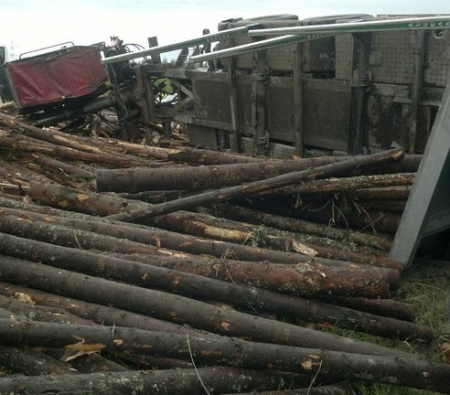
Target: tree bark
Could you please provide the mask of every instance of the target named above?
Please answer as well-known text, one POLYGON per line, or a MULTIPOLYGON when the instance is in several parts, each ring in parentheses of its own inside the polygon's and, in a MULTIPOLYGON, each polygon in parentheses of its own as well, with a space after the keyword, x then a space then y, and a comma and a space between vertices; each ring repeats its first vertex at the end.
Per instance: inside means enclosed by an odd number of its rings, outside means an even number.
MULTIPOLYGON (((153 331, 171 332, 187 334, 191 336, 208 336, 213 334, 203 331, 197 330, 186 325, 180 325, 172 322, 160 320, 149 316, 105 305, 90 303, 82 300, 64 297, 59 295, 8 283, 0 282, 0 294, 15 298, 22 297, 35 303, 42 306, 48 306, 65 310, 70 313, 86 320, 91 320, 101 325, 129 327, 153 331)), ((9 318, 9 315, 2 318, 9 318)))
POLYGON ((170 370, 157 370, 122 372, 113 372, 55 376, 33 377, 22 376, 6 378, 0 378, 0 395, 17 395, 26 393, 31 395, 60 394, 83 395, 134 395, 138 394, 153 395, 205 395, 205 386, 209 393, 216 393, 233 392, 238 388, 244 391, 251 391, 255 389, 271 390, 300 384, 307 385, 304 379, 297 375, 216 367, 209 368, 170 370))
POLYGON ((296 171, 301 171, 312 168, 338 162, 338 158, 330 157, 308 159, 269 161, 254 163, 245 163, 221 165, 188 166, 164 168, 102 169, 97 170, 96 176, 98 191, 128 192, 133 193, 154 190, 200 190, 220 188, 260 180, 277 176, 281 174, 296 171))
POLYGON ((58 347, 72 348, 93 346, 107 351, 128 350, 149 354, 188 360, 192 358, 199 363, 225 365, 247 369, 259 369, 298 373, 314 378, 318 382, 333 382, 345 380, 361 380, 409 386, 415 388, 450 392, 450 366, 431 362, 412 354, 407 357, 379 356, 367 356, 361 354, 260 343, 234 338, 209 339, 201 338, 191 338, 176 334, 138 330, 130 328, 89 326, 78 326, 32 322, 18 323, 11 320, 0 319, 0 332, 3 342, 10 344, 22 343, 34 346, 46 346, 50 343, 58 347))
POLYGON ((24 152, 28 152, 45 154, 52 157, 61 157, 68 160, 72 160, 96 163, 101 163, 107 165, 122 166, 126 167, 131 166, 141 166, 144 164, 132 157, 128 158, 124 158, 118 157, 112 154, 104 153, 95 153, 82 151, 72 148, 45 142, 29 137, 21 135, 15 135, 9 134, 7 135, 0 136, 0 141, 3 148, 8 148, 24 152))
POLYGON ((386 187, 384 188, 374 188, 360 189, 352 191, 347 191, 346 194, 347 197, 354 200, 364 201, 369 200, 406 200, 409 198, 411 187, 386 187))
MULTIPOLYGON (((344 384, 325 385, 317 387, 312 387, 310 386, 307 388, 292 389, 266 392, 239 393, 241 395, 350 395, 354 393, 351 389, 350 385, 346 383, 342 383, 344 384)), ((226 395, 238 395, 238 392, 233 394, 223 394, 226 395)))
POLYGON ((129 222, 138 222, 152 217, 177 211, 228 200, 234 198, 251 196, 258 193, 282 187, 296 183, 300 181, 330 177, 355 168, 360 168, 377 164, 384 161, 395 160, 400 160, 404 155, 403 149, 397 149, 384 152, 346 160, 340 162, 322 166, 309 170, 288 173, 263 180, 251 182, 243 185, 234 186, 200 194, 195 196, 183 198, 153 206, 149 209, 131 211, 110 216, 111 219, 129 222))
POLYGON ((414 182, 416 173, 396 173, 392 174, 363 175, 361 176, 332 178, 316 180, 311 180, 303 183, 298 186, 293 186, 263 193, 262 195, 273 195, 284 194, 301 195, 320 194, 355 191, 353 190, 385 187, 400 186, 410 186, 414 182))
POLYGON ((249 222, 255 224, 262 224, 276 228, 299 233, 306 233, 335 240, 346 241, 364 246, 368 246, 383 251, 389 252, 392 245, 392 240, 371 234, 363 233, 307 221, 300 219, 276 215, 257 210, 236 205, 220 205, 215 208, 219 210, 219 214, 227 218, 249 222))
POLYGON ((180 211, 166 215, 159 216, 146 221, 150 225, 176 232, 240 244, 249 244, 260 247, 284 251, 296 252, 316 258, 325 258, 366 264, 380 267, 393 268, 399 271, 403 271, 403 264, 387 258, 350 251, 317 244, 307 236, 298 233, 283 231, 267 226, 255 228, 255 225, 215 217, 201 213, 192 213, 184 211, 180 211))
POLYGON ((170 321, 187 324, 200 329, 229 336, 240 336, 257 341, 306 347, 319 348, 366 354, 393 355, 406 355, 403 352, 373 344, 268 319, 250 315, 171 294, 120 283, 60 269, 56 271, 53 267, 42 264, 37 264, 13 258, 3 257, 0 263, 0 280, 9 282, 60 294, 64 296, 81 299, 94 303, 98 303, 152 316, 170 321))
POLYGON ((12 346, 0 345, 0 366, 21 374, 29 376, 49 375, 72 374, 76 374, 81 372, 41 352, 25 346, 12 346))
MULTIPOLYGON (((232 304, 253 312, 269 312, 284 317, 314 322, 327 322, 345 328, 393 338, 410 339, 420 339, 427 342, 433 337, 433 332, 427 327, 399 321, 329 305, 311 300, 295 299, 282 295, 236 284, 239 279, 234 274, 233 263, 222 261, 210 262, 202 271, 215 278, 218 274, 231 277, 233 284, 169 269, 180 267, 187 272, 193 272, 192 267, 199 266, 198 262, 176 258, 151 261, 149 265, 107 256, 21 240, 4 234, 1 241, 1 252, 18 257, 31 259, 60 268, 72 270, 106 278, 115 279, 137 285, 170 291, 198 299, 216 300, 232 304), (152 265, 162 265, 161 269, 152 265)), ((79 306, 79 303, 65 301, 62 307, 86 318, 94 319, 99 313, 99 307, 79 306)), ((105 311, 102 317, 108 316, 109 311, 105 311)), ((97 322, 104 322, 105 318, 97 319, 97 322)), ((123 318, 119 321, 124 326, 123 318)), ((237 265, 244 263, 238 261, 237 265)), ((265 281, 263 276, 260 281, 265 281)), ((174 330, 178 328, 168 328, 174 330)))
POLYGON ((191 148, 187 148, 180 149, 173 149, 169 152, 168 157, 169 160, 179 163, 189 163, 195 165, 211 165, 224 164, 247 163, 261 163, 268 160, 267 159, 227 153, 208 150, 191 148))
MULTIPOLYGON (((228 262, 225 267, 213 261, 211 265, 200 260, 190 270, 194 273, 215 277, 238 283, 257 286, 278 292, 311 297, 323 295, 360 296, 375 298, 388 298, 391 289, 397 289, 400 279, 400 273, 393 269, 387 269, 355 264, 341 265, 322 265, 311 258, 309 262, 300 262, 294 265, 277 264, 268 262, 228 262)), ((116 240, 117 245, 123 244, 124 249, 114 247, 115 238, 109 238, 91 233, 76 231, 56 225, 47 225, 43 223, 26 221, 9 216, 4 215, 0 217, 0 231, 30 238, 75 248, 93 248, 107 250, 107 245, 111 245, 110 251, 132 253, 156 254, 161 255, 158 250, 124 240, 116 240), (102 241, 107 240, 106 246, 102 241), (94 240, 93 244, 89 243, 94 240)), ((38 243, 34 243, 30 240, 19 239, 10 247, 5 240, 13 241, 12 237, 2 236, 2 251, 19 256, 24 257, 25 248, 29 249, 29 255, 34 254, 35 259, 42 259, 43 246, 38 249, 38 243), (18 248, 20 242, 24 247, 18 248)), ((142 274, 152 269, 145 265, 135 264, 145 279, 151 273, 142 274)), ((99 276, 101 267, 94 264, 91 274, 99 276)), ((48 255, 52 256, 50 251, 56 247, 52 244, 47 244, 48 255)), ((190 269, 183 264, 183 258, 178 260, 185 271, 190 269)), ((89 266, 75 269, 79 271, 89 270, 89 266)), ((119 279, 125 279, 126 275, 123 271, 119 279)), ((182 274, 174 272, 174 276, 182 274)), ((140 281, 138 276, 134 281, 140 281)))
MULTIPOLYGON (((117 221, 112 221, 107 217, 95 222, 90 217, 82 217, 88 219, 84 225, 81 221, 72 220, 71 224, 78 229, 87 229, 99 233, 122 237, 125 233, 128 238, 144 243, 152 244, 164 248, 176 250, 199 255, 204 254, 220 257, 231 257, 242 260, 253 261, 265 261, 293 264, 311 260, 307 255, 277 251, 232 243, 215 241, 147 227, 144 231, 137 226, 127 225, 117 221)), ((31 182, 30 187, 30 195, 33 200, 50 206, 63 208, 90 214, 103 216, 120 211, 130 203, 125 200, 99 194, 78 191, 71 188, 55 185, 47 185, 31 182)), ((323 264, 338 264, 338 261, 324 258, 316 258, 317 261, 323 264)), ((147 205, 132 202, 131 207, 147 207, 147 205)), ((74 215, 66 212, 62 215, 74 215)))

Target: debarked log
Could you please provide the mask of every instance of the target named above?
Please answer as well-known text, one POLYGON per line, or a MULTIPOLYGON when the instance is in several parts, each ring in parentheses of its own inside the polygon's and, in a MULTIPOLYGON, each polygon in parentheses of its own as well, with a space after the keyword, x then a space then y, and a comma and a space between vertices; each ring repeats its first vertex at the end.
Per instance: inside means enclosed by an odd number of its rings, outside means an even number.
POLYGON ((61 269, 56 270, 52 267, 45 265, 8 257, 2 257, 0 261, 0 280, 59 294, 65 296, 85 300, 89 302, 112 306, 170 321, 187 324, 199 329, 228 336, 240 336, 257 341, 306 347, 319 348, 374 355, 411 355, 401 351, 362 341, 305 328, 290 324, 251 315, 227 309, 173 294, 162 292, 68 271, 61 269))
POLYGON ((271 370, 296 373, 314 378, 318 383, 348 380, 359 380, 404 385, 415 388, 435 390, 450 393, 450 366, 432 362, 412 354, 407 357, 379 356, 369 356, 353 353, 254 342, 236 338, 211 339, 199 337, 188 337, 179 334, 145 331, 131 328, 70 325, 34 322, 18 322, 0 319, 0 334, 3 342, 14 345, 20 343, 32 346, 53 346, 70 349, 90 347, 106 351, 129 350, 153 355, 187 360, 192 359, 198 364, 221 365, 251 369, 271 370))
POLYGON ((332 157, 323 157, 310 159, 267 161, 255 163, 218 165, 171 167, 172 168, 145 168, 119 169, 99 169, 96 173, 97 189, 101 192, 128 192, 132 193, 155 190, 201 190, 219 188, 260 180, 277 176, 281 174, 296 171, 300 171, 336 162, 343 159, 332 157))
POLYGON ((267 179, 251 182, 241 185, 224 188, 155 205, 148 209, 138 210, 113 215, 108 218, 128 222, 139 222, 152 217, 180 210, 184 210, 237 198, 252 196, 258 193, 279 188, 302 181, 314 179, 331 177, 346 171, 357 168, 362 168, 382 162, 400 160, 404 155, 404 149, 395 149, 362 157, 358 157, 327 165, 319 166, 313 169, 287 173, 267 179))
POLYGON ((230 368, 209 367, 194 369, 151 370, 141 371, 94 373, 88 374, 35 377, 20 376, 16 377, 0 378, 0 395, 17 395, 25 393, 31 395, 61 394, 82 395, 134 395, 138 394, 155 395, 204 395, 205 391, 216 394, 228 392, 234 392, 238 389, 243 391, 262 390, 268 390, 307 385, 306 379, 298 375, 275 372, 260 371, 230 368))
MULTIPOLYGON (((313 322, 327 322, 343 328, 370 333, 381 336, 404 339, 419 339, 428 343, 433 337, 433 331, 427 327, 371 314, 366 314, 350 309, 325 304, 317 301, 291 297, 257 288, 239 285, 233 282, 229 283, 169 269, 181 265, 188 267, 187 272, 201 260, 199 257, 196 263, 191 259, 161 257, 149 262, 151 266, 127 260, 25 240, 18 239, 4 234, 0 242, 0 248, 3 253, 27 259, 35 260, 54 266, 109 278, 114 278, 137 285, 156 288, 178 293, 197 299, 216 300, 232 304, 248 311, 257 312, 267 312, 281 316, 313 322), (21 251, 20 255, 13 251, 21 251), (5 245, 11 246, 8 250, 5 245)), ((53 296, 52 305, 63 308, 77 315, 104 323, 116 323, 125 326, 149 328, 148 323, 144 326, 139 321, 127 322, 123 312, 117 313, 110 308, 94 306, 78 301, 55 301, 53 296)), ((22 294, 31 296, 35 300, 48 299, 26 288, 22 294)), ((160 323, 150 322, 150 328, 160 330, 160 323)), ((180 330, 166 325, 163 329, 174 331, 180 330)), ((215 262, 219 265, 229 265, 225 260, 215 262)), ((8 289, 0 283, 0 294, 8 289)), ((215 268, 215 263, 211 262, 208 267, 215 268)), ((145 258, 140 256, 141 261, 145 258)))

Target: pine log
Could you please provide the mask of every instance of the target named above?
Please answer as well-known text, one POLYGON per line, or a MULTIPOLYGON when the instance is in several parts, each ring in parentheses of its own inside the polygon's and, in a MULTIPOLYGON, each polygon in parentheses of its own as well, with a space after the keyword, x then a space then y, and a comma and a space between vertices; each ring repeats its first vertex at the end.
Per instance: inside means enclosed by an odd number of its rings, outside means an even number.
MULTIPOLYGON (((291 297, 257 288, 239 285, 234 282, 227 283, 213 279, 208 279, 173 271, 173 266, 184 264, 191 270, 192 260, 188 258, 169 258, 163 257, 147 262, 144 257, 138 257, 139 261, 163 268, 144 267, 142 271, 138 271, 133 282, 143 285, 182 294, 197 299, 207 299, 230 303, 246 311, 259 314, 267 312, 288 318, 320 323, 326 322, 339 327, 391 338, 409 339, 416 338, 427 341, 433 337, 433 333, 426 327, 389 319, 380 315, 366 314, 350 309, 329 305, 312 300, 291 297), (176 274, 177 278, 176 284, 172 279, 176 274), (145 281, 141 280, 145 275, 145 281)), ((122 279, 131 277, 123 274, 124 269, 137 271, 138 267, 132 261, 38 243, 32 243, 4 235, 3 244, 14 247, 7 250, 1 246, 2 252, 19 257, 34 260, 72 270, 86 270, 79 268, 88 267, 94 274, 122 279), (97 268, 110 265, 112 274, 100 273, 97 268), (21 251, 20 255, 10 250, 21 251)), ((154 330, 162 330, 158 321, 149 323, 142 317, 125 319, 124 313, 115 311, 111 308, 92 306, 80 301, 69 301, 53 296, 42 296, 40 292, 25 289, 20 292, 30 295, 36 302, 62 308, 84 318, 89 318, 99 323, 135 327, 154 330)), ((230 260, 211 261, 210 267, 228 265, 230 260)), ((180 330, 162 323, 164 330, 171 331, 180 330)), ((0 283, 0 293, 6 293, 9 288, 0 283)))
POLYGON ((77 136, 68 134, 60 131, 54 128, 40 128, 20 121, 13 117, 0 112, 0 124, 6 126, 14 130, 18 130, 22 135, 30 138, 30 141, 37 141, 46 142, 48 147, 52 147, 61 146, 62 149, 68 148, 77 151, 93 154, 92 159, 96 155, 105 159, 100 162, 110 163, 113 164, 115 157, 118 164, 130 162, 136 165, 143 164, 151 165, 152 163, 148 161, 139 161, 134 157, 120 153, 112 153, 108 150, 100 149, 92 144, 93 139, 83 139, 77 136))
MULTIPOLYGON (((257 261, 267 260, 271 262, 288 263, 295 263, 309 261, 309 256, 296 253, 290 253, 232 243, 209 240, 168 231, 146 228, 145 232, 134 226, 132 231, 129 226, 117 221, 113 221, 107 217, 101 221, 91 222, 92 218, 85 217, 89 222, 88 226, 97 233, 118 235, 118 231, 121 238, 125 234, 136 241, 156 245, 160 247, 196 254, 206 254, 218 257, 233 257, 240 260, 257 261)), ((30 187, 30 195, 33 200, 46 205, 94 215, 107 215, 119 212, 126 206, 137 207, 148 207, 148 205, 135 203, 109 196, 74 190, 74 189, 57 185, 47 185, 31 182, 30 187)), ((318 257, 315 261, 325 264, 338 265, 339 261, 318 257)), ((76 227, 86 229, 79 220, 76 227)))
POLYGON ((334 297, 332 298, 321 298, 324 302, 338 306, 343 306, 360 311, 372 313, 376 315, 395 318, 396 319, 406 321, 414 321, 416 317, 416 311, 413 306, 407 303, 392 299, 373 299, 353 297, 334 297))
POLYGON ((9 134, 0 136, 0 139, 2 149, 8 148, 12 150, 16 150, 24 152, 29 152, 45 154, 54 157, 59 157, 71 160, 105 164, 109 165, 129 167, 130 166, 141 166, 144 164, 132 157, 128 158, 123 158, 107 153, 95 153, 82 151, 72 148, 44 142, 27 136, 9 134))
MULTIPOLYGON (((307 262, 299 262, 294 265, 277 264, 268 262, 239 262, 229 263, 225 266, 219 265, 213 261, 211 265, 202 261, 191 268, 193 273, 211 276, 215 273, 215 277, 243 284, 254 285, 277 292, 308 296, 328 295, 376 297, 387 298, 390 290, 399 287, 400 275, 397 270, 380 268, 349 263, 345 265, 323 265, 312 258, 307 262)), ((80 231, 56 225, 48 225, 42 222, 26 220, 6 215, 0 215, 0 231, 7 233, 51 243, 48 248, 53 248, 53 243, 59 245, 78 248, 92 248, 117 252, 152 254, 162 255, 154 248, 148 248, 146 245, 80 231)), ((10 238, 3 234, 2 251, 23 256, 25 250, 19 248, 15 243, 12 249, 5 241, 10 238)), ((17 243, 37 245, 30 240, 20 239, 17 243)), ((40 249, 35 252, 37 259, 42 259, 40 249)), ((144 265, 140 270, 151 270, 144 265)), ((184 271, 189 269, 184 264, 184 271)), ((122 273, 123 278, 127 277, 122 273)), ((92 275, 101 273, 96 272, 92 275)))
POLYGON ((139 330, 130 328, 72 325, 32 322, 20 323, 10 320, 0 319, 0 332, 2 340, 8 344, 22 343, 33 346, 56 346, 76 349, 91 346, 107 351, 126 350, 161 356, 195 360, 197 364, 225 365, 247 369, 259 369, 298 373, 314 378, 318 383, 348 380, 361 380, 401 385, 415 388, 450 392, 450 366, 431 362, 412 354, 408 357, 380 356, 367 356, 362 354, 287 346, 276 344, 260 343, 234 338, 208 339, 187 337, 183 335, 139 330))
POLYGON ((404 155, 404 149, 396 149, 380 153, 352 159, 344 160, 340 162, 322 166, 309 170, 288 173, 263 180, 251 182, 241 185, 224 188, 200 194, 195 196, 183 198, 153 206, 149 209, 137 210, 113 215, 109 218, 127 222, 137 222, 160 215, 170 213, 175 211, 189 209, 201 206, 237 198, 247 197, 262 192, 282 187, 306 180, 331 177, 345 171, 349 171, 354 168, 360 168, 373 165, 385 161, 401 160, 404 155))
POLYGON ((175 162, 182 163, 189 163, 195 165, 211 165, 224 164, 247 163, 261 163, 268 160, 267 159, 247 156, 243 155, 200 149, 186 147, 182 149, 172 149, 168 154, 168 159, 175 162))
POLYGON ((389 252, 392 245, 392 240, 371 234, 358 232, 347 229, 338 228, 333 226, 310 222, 301 219, 275 215, 251 208, 228 204, 215 206, 215 208, 222 217, 249 222, 256 225, 261 224, 293 232, 301 233, 305 233, 340 241, 345 241, 363 246, 367 246, 384 251, 389 252))
POLYGON ((53 267, 8 257, 3 257, 0 261, 0 280, 9 282, 60 294, 66 296, 85 300, 89 302, 112 306, 170 321, 187 324, 197 328, 228 336, 240 336, 257 341, 305 347, 320 348, 332 350, 374 355, 406 355, 403 352, 378 345, 335 335, 264 318, 258 317, 197 301, 176 295, 116 282, 60 269, 55 271, 53 267))
MULTIPOLYGON (((249 393, 244 393, 240 392, 239 395, 353 395, 354 391, 350 388, 352 387, 347 383, 341 383, 343 384, 326 385, 315 387, 308 386, 307 388, 292 389, 266 392, 267 391, 261 392, 260 391, 249 393)), ((234 393, 232 394, 223 394, 226 395, 238 395, 238 393, 234 393)))
POLYGON ((89 170, 85 169, 86 166, 75 165, 67 163, 63 161, 57 160, 46 155, 37 153, 30 154, 30 156, 33 160, 51 169, 64 173, 65 175, 69 175, 81 178, 94 179, 96 174, 92 172, 93 169, 89 170))
POLYGON ((76 374, 81 372, 41 352, 25 346, 7 346, 2 344, 0 347, 0 366, 8 369, 9 370, 29 376, 49 375, 72 374, 76 374))
POLYGON ((375 188, 359 189, 352 191, 347 191, 346 196, 350 199, 356 200, 362 202, 368 200, 406 200, 409 198, 411 187, 386 187, 384 188, 375 188))
POLYGON ((22 319, 30 319, 40 321, 59 323, 65 323, 89 325, 94 325, 92 321, 78 317, 63 310, 63 309, 45 306, 35 306, 28 302, 18 300, 18 299, 6 297, 0 294, 0 307, 9 311, 17 315, 22 319))
POLYGON ((366 175, 350 177, 337 177, 325 179, 307 181, 297 186, 292 186, 263 193, 262 195, 269 195, 290 194, 296 196, 315 194, 327 194, 341 192, 347 192, 360 189, 364 189, 399 186, 411 186, 414 182, 416 173, 396 173, 392 174, 388 174, 366 175))
POLYGON ((344 261, 348 261, 382 267, 393 268, 399 271, 403 271, 401 263, 387 258, 364 254, 353 251, 348 251, 338 248, 316 244, 307 236, 297 233, 283 231, 267 226, 255 228, 255 225, 215 217, 201 213, 192 213, 184 211, 180 211, 166 215, 159 216, 146 221, 150 225, 176 232, 218 240, 244 244, 251 244, 258 247, 267 247, 273 249, 301 253, 313 257, 319 257, 344 261))
MULTIPOLYGON (((350 310, 345 308, 333 307, 312 300, 294 299, 275 293, 236 284, 239 280, 238 275, 234 275, 233 264, 245 264, 245 262, 218 261, 199 265, 199 260, 195 261, 176 258, 151 261, 149 265, 107 256, 18 239, 4 234, 0 241, 2 253, 39 261, 60 268, 73 270, 106 278, 116 279, 137 285, 165 290, 178 293, 198 299, 210 299, 230 303, 255 312, 269 312, 283 316, 315 322, 327 322, 345 328, 396 338, 419 338, 424 341, 428 341, 433 337, 433 333, 429 328, 350 310), (230 277, 234 282, 228 283, 191 274, 200 265, 199 272, 215 277, 219 274, 230 277), (173 267, 185 270, 185 272, 173 271, 173 267)), ((65 303, 63 307, 73 311, 77 303, 65 303)), ((92 308, 84 307, 85 312, 91 312, 92 308)), ((80 315, 78 307, 74 313, 80 315)), ((264 281, 265 274, 260 281, 264 281)), ((87 314, 82 317, 91 316, 87 314)))
MULTIPOLYGON (((90 320, 102 325, 129 327, 155 331, 181 333, 193 336, 213 336, 210 333, 192 328, 186 325, 181 325, 166 321, 161 320, 145 315, 131 312, 106 305, 91 303, 77 299, 69 298, 31 288, 23 287, 4 282, 0 282, 0 294, 16 298, 23 298, 42 306, 48 306, 65 310, 70 313, 86 320, 90 320)), ((10 318, 10 314, 8 314, 2 318, 10 318)))
POLYGON ((155 370, 124 372, 113 372, 70 375, 35 377, 24 376, 0 378, 0 395, 17 395, 25 393, 31 395, 61 394, 82 395, 134 395, 138 394, 153 395, 204 395, 206 389, 207 393, 217 394, 239 390, 245 391, 260 390, 268 390, 294 387, 298 385, 306 386, 307 382, 301 376, 276 372, 253 371, 249 370, 217 367, 208 367, 207 368, 172 370, 155 370))
POLYGON ((245 163, 220 165, 189 166, 166 168, 101 169, 96 172, 97 189, 101 192, 128 192, 133 193, 154 190, 201 190, 219 188, 236 185, 278 176, 285 173, 304 170, 337 162, 337 158, 329 157, 307 159, 269 161, 254 163, 245 163))
POLYGON ((80 356, 67 362, 71 367, 81 373, 108 372, 122 372, 130 370, 122 364, 117 363, 110 359, 108 359, 96 353, 83 353, 80 356))

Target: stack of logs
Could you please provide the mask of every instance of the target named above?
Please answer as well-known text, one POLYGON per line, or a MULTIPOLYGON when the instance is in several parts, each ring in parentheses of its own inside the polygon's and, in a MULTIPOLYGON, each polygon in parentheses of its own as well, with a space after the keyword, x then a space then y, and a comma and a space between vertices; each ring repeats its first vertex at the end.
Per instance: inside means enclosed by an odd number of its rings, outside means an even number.
POLYGON ((414 323, 414 308, 392 298, 401 279, 403 266, 387 257, 399 218, 421 158, 393 150, 365 156, 270 160, 195 149, 166 149, 101 138, 78 137, 53 130, 36 128, 0 112, 0 367, 0 394, 232 394, 243 393, 300 394, 351 394, 356 382, 388 383, 450 394, 450 366, 434 362, 419 354, 379 345, 378 337, 414 342, 431 342, 435 335, 431 328, 414 323), (344 334, 359 332, 372 341, 358 340, 344 334))

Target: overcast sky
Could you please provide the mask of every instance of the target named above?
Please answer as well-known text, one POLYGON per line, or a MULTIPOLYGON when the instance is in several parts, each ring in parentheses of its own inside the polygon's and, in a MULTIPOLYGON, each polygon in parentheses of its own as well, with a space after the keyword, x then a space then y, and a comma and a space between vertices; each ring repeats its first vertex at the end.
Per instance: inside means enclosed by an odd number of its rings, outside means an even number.
POLYGON ((372 14, 450 14, 450 0, 378 0, 369 2, 360 0, 315 0, 311 1, 289 0, 163 0, 0 0, 0 44, 11 47, 15 55, 32 50, 69 41, 73 42, 77 45, 86 45, 103 41, 108 43, 111 35, 117 35, 126 42, 146 45, 147 37, 157 36, 160 45, 169 44, 201 36, 203 28, 208 28, 213 32, 217 31, 217 25, 221 20, 240 17, 244 18, 278 14, 295 14, 301 19, 316 16, 359 13, 372 14))

